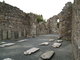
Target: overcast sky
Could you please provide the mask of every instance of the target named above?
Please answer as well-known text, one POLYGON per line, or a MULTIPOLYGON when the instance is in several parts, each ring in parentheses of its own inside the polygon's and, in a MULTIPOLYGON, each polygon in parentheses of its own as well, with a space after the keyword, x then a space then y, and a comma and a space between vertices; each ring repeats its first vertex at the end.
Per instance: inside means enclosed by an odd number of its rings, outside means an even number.
MULTIPOLYGON (((53 16, 54 15, 56 15, 61 11, 65 4, 66 3, 70 1, 73 2, 73 0, 5 0, 5 2, 11 5, 15 6, 19 8, 25 12, 27 13, 32 12, 38 14, 42 14, 45 20, 46 19, 47 19, 53 16)), ((0 0, 0 1, 4 1, 2 0, 0 0)))

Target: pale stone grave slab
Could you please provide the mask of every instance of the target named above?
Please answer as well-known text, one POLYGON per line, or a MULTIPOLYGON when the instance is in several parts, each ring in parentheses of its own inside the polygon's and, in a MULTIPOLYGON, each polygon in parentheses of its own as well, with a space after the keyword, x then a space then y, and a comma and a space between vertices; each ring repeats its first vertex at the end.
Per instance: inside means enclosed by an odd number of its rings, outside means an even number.
POLYGON ((15 60, 10 58, 4 58, 6 59, 2 59, 5 60, 15 60))
POLYGON ((59 43, 63 42, 63 40, 57 40, 58 44, 59 43))
POLYGON ((52 42, 56 39, 49 39, 50 42, 52 42))
POLYGON ((24 55, 29 55, 36 52, 40 50, 39 48, 34 47, 26 51, 24 51, 24 55))
POLYGON ((5 42, 0 42, 0 45, 7 43, 5 42))
POLYGON ((58 48, 63 44, 60 43, 53 43, 52 47, 58 48))
POLYGON ((7 42, 2 42, 0 43, 5 44, 7 42))
POLYGON ((0 47, 6 47, 14 45, 16 43, 8 43, 0 45, 0 47))
POLYGON ((48 51, 44 53, 41 55, 42 60, 43 59, 47 59, 48 60, 56 53, 53 51, 48 51))
POLYGON ((5 44, 7 42, 2 42, 0 43, 5 44))
POLYGON ((26 39, 22 40, 16 42, 23 42, 28 40, 26 39))
POLYGON ((44 42, 38 45, 43 46, 49 45, 49 42, 44 42))

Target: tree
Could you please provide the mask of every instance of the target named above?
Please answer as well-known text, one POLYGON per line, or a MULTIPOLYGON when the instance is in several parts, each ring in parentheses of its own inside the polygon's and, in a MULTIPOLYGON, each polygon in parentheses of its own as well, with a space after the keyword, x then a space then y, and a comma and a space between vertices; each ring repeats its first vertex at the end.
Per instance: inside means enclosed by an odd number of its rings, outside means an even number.
POLYGON ((38 15, 37 18, 37 22, 39 23, 44 21, 43 16, 42 15, 38 15))

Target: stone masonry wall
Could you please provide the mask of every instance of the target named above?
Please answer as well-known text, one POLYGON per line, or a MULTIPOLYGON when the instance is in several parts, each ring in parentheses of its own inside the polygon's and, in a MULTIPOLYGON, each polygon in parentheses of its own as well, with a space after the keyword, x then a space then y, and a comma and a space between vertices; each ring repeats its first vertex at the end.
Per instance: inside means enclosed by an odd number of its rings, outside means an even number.
POLYGON ((75 59, 76 60, 80 60, 80 0, 75 0, 73 5, 73 9, 72 22, 72 43, 73 51, 75 59))
POLYGON ((37 19, 37 15, 36 15, 32 13, 27 13, 27 16, 26 17, 28 21, 28 26, 27 24, 28 28, 28 37, 32 37, 34 34, 36 37, 36 29, 37 19))
POLYGON ((27 37, 27 35, 28 35, 30 34, 26 32, 29 32, 28 28, 29 30, 29 21, 27 20, 31 19, 27 16, 28 15, 19 9, 20 8, 14 7, 3 2, 0 2, 0 40, 13 39, 15 39, 27 37))
POLYGON ((57 20, 58 18, 58 17, 56 15, 52 17, 47 20, 47 26, 49 35, 50 34, 57 34, 58 32, 58 27, 59 29, 58 24, 57 20))
POLYGON ((72 4, 73 3, 70 2, 66 3, 63 9, 58 15, 60 21, 59 24, 59 30, 60 38, 66 40, 71 40, 71 34, 72 22, 72 4))
MULTIPOLYGON (((16 39, 28 37, 32 37, 38 35, 37 32, 38 32, 37 28, 36 28, 38 24, 37 19, 39 16, 42 16, 40 15, 39 15, 31 13, 26 13, 24 12, 18 8, 5 3, 6 2, 0 2, 0 40, 12 39, 16 39)), ((41 24, 43 25, 40 25, 40 28, 38 27, 40 30, 41 26, 43 28, 42 31, 40 31, 42 35, 42 32, 44 32, 43 29, 45 30, 45 24, 41 24)))
POLYGON ((48 34, 47 22, 46 24, 46 22, 40 22, 37 26, 37 35, 43 35, 48 34))

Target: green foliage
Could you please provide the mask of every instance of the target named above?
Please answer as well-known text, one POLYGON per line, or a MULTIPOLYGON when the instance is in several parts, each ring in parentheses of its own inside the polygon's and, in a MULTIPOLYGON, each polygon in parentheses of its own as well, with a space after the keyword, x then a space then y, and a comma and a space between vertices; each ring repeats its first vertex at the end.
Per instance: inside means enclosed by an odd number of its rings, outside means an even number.
POLYGON ((43 16, 41 15, 35 14, 31 12, 28 14, 33 15, 34 15, 35 19, 36 17, 36 22, 40 23, 41 22, 46 22, 43 18, 43 16))
POLYGON ((39 23, 44 21, 43 16, 42 15, 38 15, 37 18, 37 22, 39 23))

